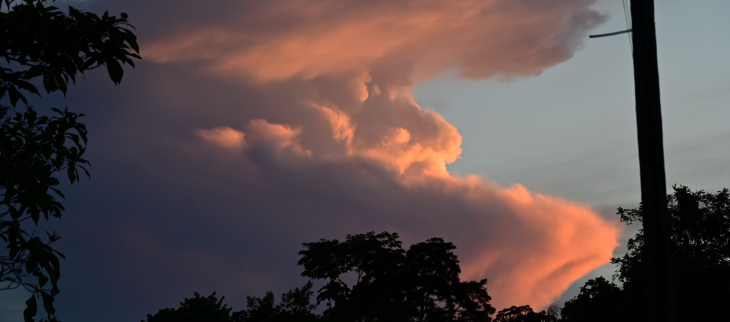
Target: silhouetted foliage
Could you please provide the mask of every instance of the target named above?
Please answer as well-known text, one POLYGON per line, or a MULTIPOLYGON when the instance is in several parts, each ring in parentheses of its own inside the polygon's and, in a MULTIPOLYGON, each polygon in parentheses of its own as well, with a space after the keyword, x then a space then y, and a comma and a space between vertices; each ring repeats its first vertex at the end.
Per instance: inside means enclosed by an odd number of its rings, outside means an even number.
POLYGON ((44 308, 49 315, 54 315, 53 298, 59 291, 57 284, 60 275, 59 266, 59 257, 63 258, 62 254, 52 248, 51 244, 61 238, 54 233, 47 233, 47 242, 36 235, 35 230, 29 232, 25 226, 29 225, 36 226, 41 218, 47 220, 51 217, 60 218, 64 207, 57 197, 63 198, 63 194, 56 188, 60 182, 55 173, 64 171, 72 183, 79 180, 79 169, 86 172, 84 165, 89 162, 82 158, 87 140, 85 126, 77 121, 79 114, 53 109, 59 116, 39 116, 32 108, 23 113, 5 110, 0 111, 0 186, 1 205, 0 220, 0 237, 6 245, 8 251, 7 255, 0 256, 0 287, 5 290, 22 287, 34 294, 27 302, 26 321, 36 315, 38 295, 43 301, 44 308), (72 142, 70 148, 66 142, 72 142))
POLYGON ((434 238, 411 246, 407 252, 403 250, 397 234, 384 232, 379 234, 372 233, 348 235, 345 241, 327 240, 303 244, 305 250, 301 251, 299 264, 305 267, 302 276, 326 280, 327 284, 318 291, 317 304, 325 301, 328 307, 323 314, 324 320, 339 321, 490 321, 495 309, 488 303, 491 299, 486 290, 487 280, 462 282, 459 277, 460 271, 454 245, 439 238, 434 238), (350 288, 342 279, 342 274, 355 273, 356 281, 350 288))
POLYGON ((302 322, 315 321, 319 320, 319 316, 312 312, 317 306, 311 303, 312 291, 312 283, 308 282, 305 286, 291 290, 286 293, 282 294, 281 300, 279 304, 275 304, 274 296, 272 292, 267 292, 263 298, 247 296, 247 309, 234 314, 238 321, 247 322, 302 322))
MULTIPOLYGON (((558 317, 554 315, 554 310, 549 309, 550 313, 545 311, 535 312, 533 310, 528 304, 524 306, 514 306, 499 311, 495 317, 494 322, 554 322, 558 321, 558 317)), ((554 309, 554 306, 549 307, 554 309)))
POLYGON ((206 297, 202 297, 199 293, 195 292, 193 298, 186 298, 180 303, 180 307, 176 309, 168 308, 159 310, 155 315, 148 314, 146 322, 199 322, 203 321, 208 322, 234 322, 241 321, 232 319, 231 314, 232 309, 223 304, 224 297, 218 300, 215 292, 206 297))
MULTIPOLYGON (((54 297, 59 291, 57 283, 60 276, 60 259, 64 256, 50 245, 60 238, 55 232, 42 234, 36 231, 40 219, 60 218, 64 209, 60 200, 65 197, 58 187, 60 181, 56 176, 58 172, 64 172, 71 184, 79 180, 79 170, 88 175, 85 166, 89 164, 83 157, 87 142, 85 125, 77 121, 83 115, 53 108, 53 116, 39 114, 28 105, 23 113, 0 104, 0 237, 6 245, 6 251, 0 255, 0 290, 23 288, 32 293, 25 306, 24 321, 34 321, 40 303, 51 321, 55 321, 54 297)), ((77 74, 105 65, 112 81, 117 85, 123 77, 122 64, 134 65, 132 59, 139 59, 136 37, 127 27, 131 27, 125 13, 119 18, 105 13, 100 17, 93 13, 83 12, 70 7, 64 12, 42 0, 1 0, 0 8, 0 99, 7 99, 14 108, 19 101, 27 105, 26 93, 41 95, 34 83, 41 82, 47 94, 58 90, 66 94, 68 82, 75 82, 77 74)))
POLYGON ((0 29, 3 35, 0 41, 0 59, 10 65, 0 68, 0 97, 8 95, 11 105, 15 106, 19 100, 28 103, 22 90, 39 95, 39 91, 30 81, 40 76, 46 93, 57 91, 66 93, 68 81, 75 82, 76 74, 105 65, 112 81, 116 84, 121 82, 123 75, 122 63, 134 66, 133 58, 139 59, 139 50, 135 34, 126 27, 132 27, 127 21, 127 15, 122 13, 120 19, 105 12, 101 17, 93 13, 83 12, 69 6, 67 14, 53 6, 46 6, 47 0, 23 0, 16 4, 14 0, 3 0, 5 12, 0 11, 0 29))
POLYGON ((201 297, 196 291, 193 298, 186 298, 180 303, 180 307, 176 309, 168 308, 160 310, 154 315, 147 314, 147 320, 142 322, 264 322, 313 322, 318 320, 319 316, 312 312, 316 305, 311 304, 312 290, 312 283, 308 282, 301 288, 296 288, 283 294, 279 304, 275 304, 275 298, 273 292, 267 292, 264 297, 257 297, 247 296, 247 309, 233 312, 231 308, 222 303, 225 297, 218 300, 215 292, 207 297, 201 297))
POLYGON ((303 276, 315 279, 324 279, 328 283, 319 289, 316 304, 311 304, 313 282, 309 282, 301 288, 296 288, 282 295, 280 303, 276 304, 274 293, 268 292, 262 297, 247 296, 247 309, 233 312, 212 295, 203 299, 195 292, 195 299, 184 299, 179 309, 164 309, 153 315, 148 315, 147 322, 194 321, 269 322, 354 322, 358 321, 437 322, 490 322, 495 310, 489 303, 491 299, 486 290, 487 280, 461 282, 459 277, 460 271, 458 258, 453 252, 456 246, 437 237, 411 246, 407 251, 403 250, 397 234, 384 232, 379 234, 372 233, 348 235, 344 242, 323 239, 317 242, 304 243, 299 264, 304 266, 303 276), (351 287, 342 280, 343 274, 354 273, 355 282, 351 287), (326 302, 327 308, 321 316, 313 312, 321 302, 326 302))
POLYGON ((622 309, 626 305, 620 289, 614 284, 610 282, 603 277, 598 277, 588 281, 582 286, 578 295, 574 298, 566 302, 561 313, 563 321, 569 322, 592 321, 598 322, 609 321, 622 321, 628 319, 622 309))
MULTIPOLYGON (((721 309, 730 299, 730 196, 727 188, 715 194, 691 190, 684 186, 674 186, 674 193, 668 195, 668 208, 670 217, 671 249, 678 321, 718 321, 727 319, 726 314, 721 309)), ((627 246, 628 252, 622 256, 611 260, 618 267, 614 278, 620 281, 622 285, 621 289, 604 279, 589 281, 578 296, 566 304, 562 312, 565 321, 601 321, 603 314, 611 314, 612 320, 635 321, 645 321, 647 300, 643 252, 643 229, 633 238, 629 239, 627 246)), ((622 221, 628 224, 642 221, 642 206, 637 209, 617 209, 622 221)))

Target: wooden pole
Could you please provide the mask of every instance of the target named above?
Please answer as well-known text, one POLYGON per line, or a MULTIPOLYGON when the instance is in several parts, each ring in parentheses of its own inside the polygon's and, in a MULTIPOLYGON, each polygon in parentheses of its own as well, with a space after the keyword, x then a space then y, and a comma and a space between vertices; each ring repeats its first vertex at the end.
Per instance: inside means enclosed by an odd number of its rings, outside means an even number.
POLYGON ((664 166, 662 126, 654 12, 654 0, 632 0, 631 5, 632 33, 637 123, 644 233, 644 258, 646 262, 647 274, 648 308, 649 321, 676 322, 676 311, 674 301, 674 291, 670 253, 669 222, 667 207, 665 170, 664 166))

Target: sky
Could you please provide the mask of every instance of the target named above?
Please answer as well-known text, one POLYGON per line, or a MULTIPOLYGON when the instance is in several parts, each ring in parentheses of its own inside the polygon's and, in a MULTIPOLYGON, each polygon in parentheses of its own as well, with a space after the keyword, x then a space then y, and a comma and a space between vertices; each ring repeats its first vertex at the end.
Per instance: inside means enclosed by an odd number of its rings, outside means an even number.
MULTIPOLYGON (((58 315, 64 320, 138 321, 164 307, 173 307, 194 292, 222 294, 234 309, 244 309, 246 295, 262 295, 270 289, 278 294, 306 283, 297 264, 301 243, 372 231, 399 232, 406 246, 436 236, 455 243, 465 279, 488 279, 488 290, 496 309, 525 304, 538 308, 571 298, 588 277, 613 273, 609 263, 636 229, 617 222, 615 207, 635 207, 640 200, 630 43, 627 35, 588 40, 588 35, 626 29, 621 0, 366 1, 344 0, 218 1, 202 5, 197 1, 87 0, 72 5, 93 12, 127 13, 139 36, 142 58, 135 69, 127 68, 121 86, 114 86, 102 71, 89 72, 64 98, 56 94, 35 102, 36 106, 66 106, 83 114, 90 133, 91 180, 65 187, 67 213, 52 227, 64 237, 57 246, 66 254, 57 301, 58 315)), ((656 15, 668 182, 713 192, 727 186, 730 130, 728 40, 730 3, 726 1, 656 0, 656 15)), ((18 320, 26 294, 0 293, 0 321, 18 320)))

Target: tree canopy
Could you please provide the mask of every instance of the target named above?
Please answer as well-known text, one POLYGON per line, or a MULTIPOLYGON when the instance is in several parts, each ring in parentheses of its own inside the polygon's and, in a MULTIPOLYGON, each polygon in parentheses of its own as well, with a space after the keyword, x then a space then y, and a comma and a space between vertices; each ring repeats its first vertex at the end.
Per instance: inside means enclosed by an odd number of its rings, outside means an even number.
POLYGON ((231 308, 223 304, 224 296, 219 301, 215 292, 204 298, 196 291, 193 298, 186 298, 180 303, 180 307, 176 309, 170 308, 161 309, 154 315, 148 314, 146 322, 197 322, 201 321, 212 322, 231 322, 235 321, 231 317, 231 308))
POLYGON ((120 19, 105 12, 102 16, 68 7, 67 12, 48 4, 47 0, 1 0, 0 9, 0 100, 9 102, 11 106, 0 104, 0 236, 7 249, 0 256, 0 290, 23 288, 31 293, 24 312, 24 321, 33 321, 41 304, 50 319, 55 320, 54 296, 59 293, 60 261, 64 256, 51 245, 61 238, 54 232, 38 233, 37 228, 40 219, 60 218, 65 210, 61 200, 65 197, 59 189, 59 172, 72 183, 79 181, 81 173, 88 175, 86 167, 89 163, 84 157, 87 140, 87 129, 78 119, 84 115, 55 108, 49 109, 52 114, 40 113, 28 104, 27 93, 41 95, 35 84, 41 82, 47 94, 58 91, 66 94, 69 82, 75 82, 77 75, 105 65, 111 80, 117 85, 123 77, 122 64, 134 66, 133 59, 139 59, 139 49, 126 14, 122 13, 120 19), (25 105, 25 110, 15 110, 20 101, 25 105))
POLYGON ((562 317, 564 321, 588 321, 603 322, 623 320, 625 314, 620 313, 622 307, 624 307, 621 289, 611 282, 602 277, 597 277, 588 281, 582 286, 578 295, 574 298, 566 302, 561 312, 562 317))
MULTIPOLYGON (((726 313, 719 309, 730 299, 730 195, 727 188, 713 194, 702 191, 694 191, 684 186, 674 186, 674 192, 668 196, 668 207, 670 218, 670 235, 678 321, 715 321, 726 320, 726 313)), ((627 253, 611 260, 618 267, 613 278, 621 283, 621 288, 603 278, 591 279, 582 289, 579 295, 565 304, 562 314, 565 321, 645 321, 647 300, 643 253, 643 230, 639 230, 634 238, 629 239, 627 246, 627 253)), ((642 208, 640 204, 639 208, 631 209, 619 208, 617 214, 621 217, 621 221, 630 224, 642 221, 642 208)))
POLYGON ((0 198, 0 237, 6 245, 7 255, 0 256, 0 287, 5 290, 22 287, 34 294, 26 303, 25 320, 31 320, 36 313, 38 296, 42 300, 45 311, 51 316, 55 313, 53 298, 59 291, 57 284, 60 276, 60 259, 65 257, 50 245, 61 238, 54 232, 38 235, 34 228, 41 219, 47 220, 51 217, 60 218, 64 209, 63 204, 56 198, 64 198, 63 193, 56 187, 61 183, 55 174, 64 171, 72 184, 80 179, 79 169, 86 173, 84 166, 89 162, 83 158, 87 138, 85 126, 77 121, 79 114, 53 109, 57 116, 38 116, 35 110, 29 108, 26 112, 7 115, 8 110, 0 111, 0 138, 0 198))
MULTIPOLYGON (((276 304, 273 293, 269 292, 262 298, 248 297, 246 310, 230 313, 231 322, 342 321, 491 321, 494 313, 486 287, 486 279, 478 281, 460 281, 459 261, 454 252, 456 246, 438 237, 404 248, 396 233, 370 233, 349 235, 342 241, 335 239, 304 243, 299 263, 303 268, 302 276, 325 283, 317 292, 316 304, 311 304, 310 299, 314 294, 311 281, 301 289, 297 288, 283 295, 280 304, 276 304), (312 312, 321 302, 327 305, 320 316, 312 312)), ((679 321, 726 321, 726 313, 719 309, 730 297, 730 194, 726 188, 714 194, 692 190, 683 186, 675 186, 672 194, 667 196, 672 226, 671 237, 677 292, 679 321)), ((556 303, 537 313, 529 305, 508 307, 496 313, 493 322, 556 322, 647 321, 647 297, 643 261, 643 230, 628 241, 626 254, 610 260, 618 267, 612 281, 601 276, 587 281, 577 296, 565 303, 562 309, 556 303)), ((619 208, 617 213, 623 222, 631 224, 642 219, 642 207, 632 209, 619 208)), ((163 322, 168 320, 151 320, 147 322, 163 322)))
POLYGON ((495 309, 488 303, 491 299, 486 290, 487 280, 473 281, 461 281, 459 276, 461 272, 458 259, 453 251, 456 247, 440 238, 434 238, 412 245, 407 251, 403 250, 397 234, 384 232, 379 234, 372 233, 348 235, 343 243, 335 239, 303 244, 302 257, 298 263, 305 268, 301 275, 317 280, 322 279, 328 282, 318 292, 317 303, 326 302, 328 307, 324 312, 324 318, 333 320, 370 321, 490 321, 495 309), (357 279, 351 287, 341 277, 350 272, 355 273, 357 279))
POLYGON ((549 307, 547 311, 534 312, 534 311, 529 305, 521 306, 514 306, 499 311, 496 316, 494 322, 557 322, 559 319, 558 308, 556 304, 554 304, 549 307))
POLYGON ((309 302, 314 295, 312 282, 283 294, 278 305, 272 292, 267 292, 264 297, 247 297, 247 309, 233 313, 214 298, 214 294, 204 300, 196 298, 184 300, 179 309, 164 309, 153 315, 148 315, 148 322, 186 321, 191 314, 190 305, 195 304, 200 308, 196 312, 209 312, 196 316, 199 320, 243 322, 304 322, 311 321, 334 322, 367 321, 490 322, 495 309, 488 303, 491 299, 487 292, 485 279, 478 281, 460 281, 460 270, 458 258, 453 252, 456 246, 437 237, 412 245, 407 251, 402 249, 396 233, 370 233, 348 235, 344 241, 324 240, 303 244, 302 257, 298 263, 304 267, 302 276, 326 282, 317 292, 317 304, 309 302), (313 312, 322 301, 326 303, 326 309, 320 315, 313 312), (228 316, 222 319, 212 316, 219 313, 228 316), (354 279, 349 286, 345 280, 354 279))
POLYGON ((175 309, 171 308, 161 309, 155 315, 148 314, 146 319, 141 322, 197 322, 201 321, 210 322, 311 322, 318 321, 320 317, 311 311, 317 306, 310 303, 312 295, 312 283, 308 282, 301 288, 294 289, 282 294, 280 303, 277 305, 273 292, 267 292, 264 297, 247 296, 247 308, 240 311, 234 311, 223 302, 225 296, 218 300, 215 292, 209 296, 203 297, 195 291, 193 298, 187 298, 182 301, 179 308, 175 309))
POLYGON ((47 93, 58 91, 66 94, 68 82, 75 82, 77 74, 100 67, 105 66, 111 80, 117 85, 121 82, 123 75, 123 64, 134 66, 133 58, 140 59, 138 46, 135 34, 130 30, 131 26, 127 20, 127 14, 122 13, 119 18, 105 13, 100 16, 93 13, 81 11, 69 6, 67 13, 54 6, 47 6, 47 0, 23 0, 16 4, 14 0, 2 0, 5 11, 0 11, 0 30, 3 35, 0 41, 0 60, 8 64, 0 69, 0 97, 8 96, 11 105, 15 106, 19 100, 28 103, 24 92, 41 95, 32 80, 40 77, 44 88, 47 93))
POLYGON ((275 304, 275 298, 272 292, 267 292, 264 297, 247 296, 247 309, 234 313, 233 318, 241 322, 311 322, 318 321, 320 317, 312 311, 317 307, 310 302, 313 295, 312 289, 313 285, 311 281, 300 288, 296 288, 281 295, 281 300, 279 304, 275 304))

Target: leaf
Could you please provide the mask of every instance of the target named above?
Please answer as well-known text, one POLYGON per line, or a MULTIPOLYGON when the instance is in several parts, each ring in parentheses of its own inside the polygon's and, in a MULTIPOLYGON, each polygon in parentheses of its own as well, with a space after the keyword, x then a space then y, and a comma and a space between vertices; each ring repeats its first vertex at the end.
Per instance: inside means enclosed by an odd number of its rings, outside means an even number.
POLYGON ((39 282, 38 282, 40 287, 43 287, 48 281, 49 280, 47 276, 41 274, 39 277, 39 282))
POLYGON ((113 82, 117 85, 121 82, 123 75, 123 69, 121 65, 117 60, 111 59, 107 59, 105 63, 106 66, 110 77, 113 82))
POLYGON ((11 246, 7 247, 10 248, 9 254, 9 258, 14 261, 19 260, 18 257, 18 255, 23 249, 17 246, 11 246))
POLYGON ((55 75, 54 75, 49 72, 48 72, 43 75, 43 84, 45 89, 47 93, 50 93, 56 90, 57 88, 55 80, 56 79, 55 75))
POLYGON ((18 80, 16 84, 19 88, 26 90, 34 94, 36 94, 40 96, 40 94, 35 86, 30 83, 26 81, 22 81, 18 80))
POLYGON ((67 92, 67 86, 66 82, 60 74, 54 75, 55 77, 55 81, 58 86, 58 89, 65 95, 67 92))
POLYGON ((37 304, 35 296, 31 296, 31 298, 30 299, 26 301, 26 308, 23 313, 25 322, 34 322, 34 318, 37 312, 37 304))
POLYGON ((51 316, 55 314, 55 309, 53 305, 54 300, 53 296, 50 295, 45 292, 41 292, 41 294, 43 301, 44 308, 48 315, 51 316))
POLYGON ((11 87, 7 89, 7 90, 11 103, 11 104, 14 108, 16 106, 18 101, 21 100, 25 103, 27 104, 27 100, 26 99, 18 90, 13 87, 11 87))
POLYGON ((76 171, 74 167, 68 167, 67 171, 68 177, 69 179, 72 184, 77 181, 76 171))

